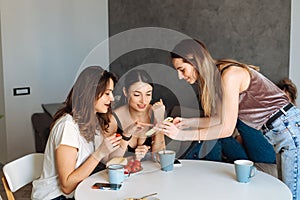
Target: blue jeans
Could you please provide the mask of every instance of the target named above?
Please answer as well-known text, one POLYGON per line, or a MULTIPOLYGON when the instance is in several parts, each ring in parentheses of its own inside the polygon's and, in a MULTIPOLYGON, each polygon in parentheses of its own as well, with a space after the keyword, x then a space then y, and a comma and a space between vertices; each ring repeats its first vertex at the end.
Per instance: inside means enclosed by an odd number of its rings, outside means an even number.
POLYGON ((187 152, 180 158, 185 159, 192 159, 197 160, 204 159, 202 160, 220 161, 233 162, 234 160, 241 159, 248 159, 247 155, 244 149, 240 143, 235 139, 232 137, 229 137, 225 138, 215 140, 205 141, 204 141, 200 143, 196 142, 193 143, 191 148, 187 150, 187 152))
POLYGON ((202 159, 214 161, 224 161, 232 163, 234 160, 241 159, 249 159, 255 162, 269 163, 276 164, 276 155, 272 145, 269 143, 260 130, 257 130, 247 125, 238 119, 236 126, 243 140, 243 146, 232 137, 223 138, 217 140, 205 141, 201 143, 194 144, 190 151, 189 149, 183 158, 188 159, 202 159))
POLYGON ((282 180, 290 189, 293 195, 293 200, 300 200, 300 110, 295 107, 288 110, 286 115, 282 115, 272 123, 274 128, 266 132, 265 136, 274 147, 275 152, 280 154, 281 160, 282 180))
POLYGON ((185 153, 185 154, 181 156, 181 159, 188 159, 199 160, 201 159, 215 161, 221 161, 222 159, 221 151, 221 147, 218 140, 211 140, 209 141, 204 141, 200 143, 196 142, 193 142, 190 147, 185 153))
POLYGON ((243 141, 243 145, 248 156, 250 160, 254 162, 275 164, 276 162, 276 154, 273 147, 264 136, 262 132, 261 131, 248 126, 240 120, 238 118, 237 122, 236 127, 241 136, 243 141))

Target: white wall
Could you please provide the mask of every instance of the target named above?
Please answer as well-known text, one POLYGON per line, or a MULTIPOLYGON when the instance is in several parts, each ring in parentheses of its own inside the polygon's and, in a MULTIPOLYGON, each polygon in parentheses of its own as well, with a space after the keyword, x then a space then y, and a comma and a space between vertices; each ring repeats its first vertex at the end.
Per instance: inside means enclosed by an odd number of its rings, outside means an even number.
MULTIPOLYGON (((2 87, 3 85, 3 73, 2 60, 2 56, 1 39, 0 41, 0 115, 4 114, 4 87, 2 87)), ((3 142, 1 141, 6 141, 6 135, 4 134, 5 130, 5 122, 3 118, 1 119, 0 120, 0 159, 2 154, 2 153, 6 152, 6 144, 3 142)), ((1 22, 0 24, 0 39, 1 37, 1 22)), ((1 21, 1 14, 0 16, 0 23, 1 21)), ((0 161, 1 163, 1 158, 0 161)))
MULTIPOLYGON (((300 11, 299 13, 300 7, 300 1, 298 0, 292 0, 291 24, 291 29, 290 50, 290 68, 289 75, 290 73, 290 78, 296 85, 298 90, 298 94, 299 96, 300 90, 300 42, 300 11)), ((300 105, 300 97, 298 96, 297 101, 297 103, 296 101, 298 108, 300 105)))
MULTIPOLYGON (((33 113, 42 111, 41 104, 44 103, 63 102, 74 81, 74 79, 80 66, 84 59, 93 48, 102 41, 108 38, 108 9, 107 0, 53 0, 49 1, 33 0, 19 1, 21 0, 1 0, 1 26, 2 56, 3 76, 0 76, 0 87, 4 87, 4 103, 5 117, 4 126, 0 130, 0 144, 1 148, 0 157, 0 162, 4 163, 28 153, 35 151, 34 146, 34 138, 30 118, 33 113), (31 94, 26 96, 13 96, 13 88, 30 86, 31 94)), ((108 47, 105 55, 101 55, 104 62, 108 63, 108 47)))

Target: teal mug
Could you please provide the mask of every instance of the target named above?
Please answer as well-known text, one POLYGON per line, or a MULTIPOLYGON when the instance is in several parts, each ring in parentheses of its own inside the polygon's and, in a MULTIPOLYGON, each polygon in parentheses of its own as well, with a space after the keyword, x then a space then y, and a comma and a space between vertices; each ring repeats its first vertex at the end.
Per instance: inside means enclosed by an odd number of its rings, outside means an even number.
POLYGON ((235 161, 234 162, 235 171, 236 177, 238 182, 244 183, 248 183, 253 176, 255 176, 256 172, 256 169, 253 162, 249 160, 237 160, 235 161))
POLYGON ((109 165, 108 168, 109 183, 114 184, 120 184, 124 181, 125 177, 124 170, 124 165, 116 164, 111 164, 113 165, 109 165))
POLYGON ((166 171, 172 171, 174 167, 174 163, 176 152, 171 150, 161 150, 163 151, 159 151, 158 154, 159 158, 159 162, 161 166, 161 170, 166 171))

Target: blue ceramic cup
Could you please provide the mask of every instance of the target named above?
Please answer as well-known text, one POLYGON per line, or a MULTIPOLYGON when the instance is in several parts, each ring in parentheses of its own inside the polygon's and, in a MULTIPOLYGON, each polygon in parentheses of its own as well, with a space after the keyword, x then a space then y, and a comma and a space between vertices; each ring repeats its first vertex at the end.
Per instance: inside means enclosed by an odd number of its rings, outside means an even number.
POLYGON ((124 170, 124 166, 119 164, 111 164, 113 165, 109 165, 108 168, 109 183, 116 184, 120 184, 124 181, 125 177, 124 170))
POLYGON ((159 162, 161 166, 161 170, 166 171, 172 171, 174 167, 174 162, 176 153, 174 152, 176 151, 166 150, 161 150, 163 151, 159 151, 158 154, 159 158, 159 162))
POLYGON ((256 169, 253 162, 249 160, 237 160, 233 162, 235 163, 234 164, 237 181, 243 183, 248 183, 253 176, 255 176, 256 172, 256 169))

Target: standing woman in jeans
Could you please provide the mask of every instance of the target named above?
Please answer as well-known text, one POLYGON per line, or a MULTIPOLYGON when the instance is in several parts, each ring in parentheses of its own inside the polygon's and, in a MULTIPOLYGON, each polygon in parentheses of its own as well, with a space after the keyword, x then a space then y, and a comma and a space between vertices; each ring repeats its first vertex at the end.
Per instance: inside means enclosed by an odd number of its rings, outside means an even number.
POLYGON ((116 77, 111 73, 104 70, 101 67, 93 66, 87 68, 82 71, 68 95, 63 107, 55 114, 53 122, 44 155, 43 169, 40 179, 33 181, 32 198, 41 200, 48 199, 62 200, 72 198, 75 189, 80 182, 91 174, 99 162, 105 162, 109 159, 115 156, 123 156, 129 141, 122 140, 122 136, 117 137, 116 134, 107 134, 105 131, 108 127, 111 110, 110 106, 114 98, 112 92, 116 82, 116 77), (100 145, 96 147, 94 141, 97 134, 101 139, 100 145))
POLYGON ((238 118, 249 126, 258 130, 262 129, 266 138, 273 145, 275 152, 281 154, 283 182, 289 187, 293 195, 293 200, 300 200, 300 110, 290 103, 284 92, 273 83, 257 71, 257 67, 241 63, 237 61, 228 59, 218 60, 214 60, 203 43, 193 39, 186 39, 176 45, 171 54, 173 64, 178 73, 178 79, 184 79, 191 84, 199 84, 201 104, 204 110, 205 117, 190 119, 175 118, 172 123, 165 122, 159 125, 168 137, 178 140, 209 140, 228 137, 232 134, 238 118), (189 130, 185 129, 189 126, 189 130))

